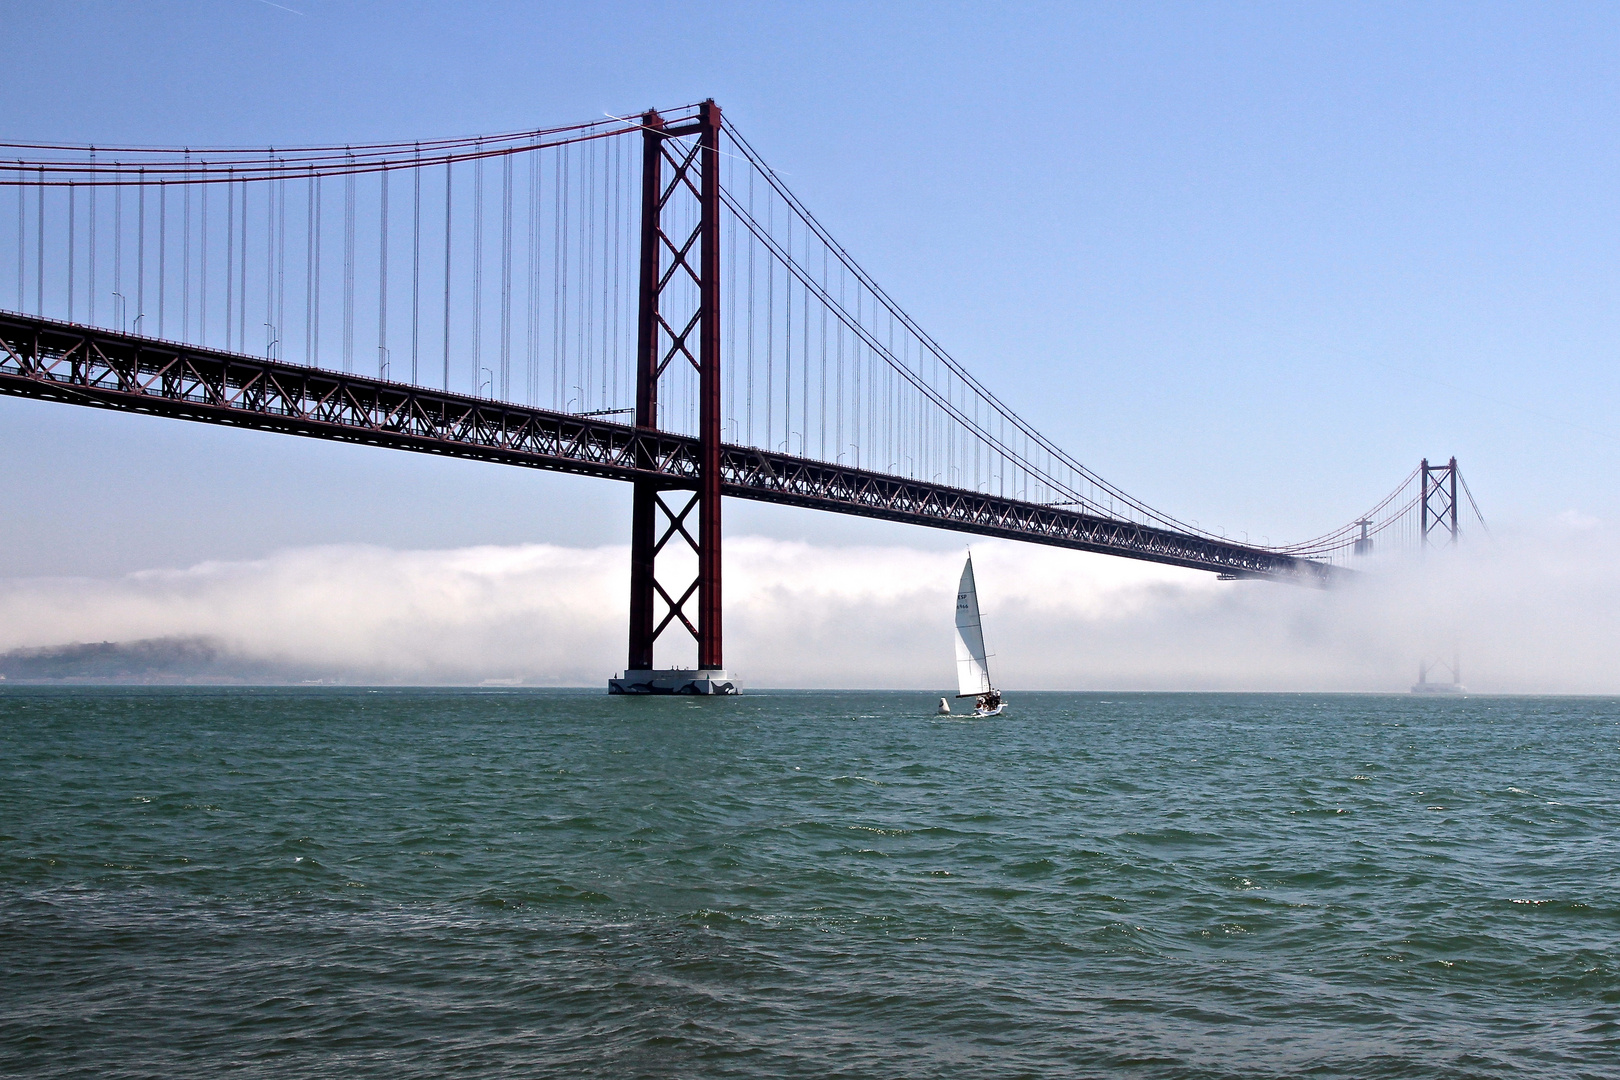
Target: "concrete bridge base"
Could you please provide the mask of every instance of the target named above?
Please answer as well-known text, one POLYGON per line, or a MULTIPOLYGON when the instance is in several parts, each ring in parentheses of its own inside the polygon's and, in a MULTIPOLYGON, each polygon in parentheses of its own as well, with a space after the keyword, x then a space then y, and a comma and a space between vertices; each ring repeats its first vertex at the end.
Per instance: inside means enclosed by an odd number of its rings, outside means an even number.
POLYGON ((706 669, 631 669, 609 680, 609 694, 658 695, 736 695, 739 691, 736 681, 722 670, 706 669))

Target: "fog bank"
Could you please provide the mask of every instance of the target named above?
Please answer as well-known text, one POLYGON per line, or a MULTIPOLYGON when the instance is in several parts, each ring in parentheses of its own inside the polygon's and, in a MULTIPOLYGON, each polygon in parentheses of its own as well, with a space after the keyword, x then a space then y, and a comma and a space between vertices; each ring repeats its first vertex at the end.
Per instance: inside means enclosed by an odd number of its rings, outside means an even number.
MULTIPOLYGON (((1003 541, 973 543, 996 682, 1010 689, 1403 690, 1414 680, 1419 657, 1461 655, 1464 683, 1478 692, 1620 692, 1620 544, 1603 524, 1570 519, 1537 536, 1507 536, 1418 560, 1375 567, 1351 585, 1326 591, 1253 581, 1219 582, 1214 575, 1003 541)), ((0 650, 71 643, 200 636, 266 669, 353 682, 453 683, 517 679, 529 684, 599 686, 624 661, 628 549, 526 545, 404 552, 366 545, 288 549, 263 560, 202 563, 184 570, 145 571, 109 579, 22 577, 0 578, 0 650)), ((749 686, 947 688, 952 680, 951 618, 962 555, 897 547, 836 547, 737 536, 726 541, 726 663, 749 686)), ((691 663, 692 647, 666 630, 659 663, 691 663)))

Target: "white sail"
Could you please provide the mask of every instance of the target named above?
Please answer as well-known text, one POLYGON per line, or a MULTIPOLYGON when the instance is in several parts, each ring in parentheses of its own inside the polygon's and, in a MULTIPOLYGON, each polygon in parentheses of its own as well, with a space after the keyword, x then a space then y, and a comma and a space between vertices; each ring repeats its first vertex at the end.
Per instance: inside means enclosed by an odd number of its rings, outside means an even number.
POLYGON ((986 693, 992 689, 988 671, 973 569, 970 554, 964 568, 959 586, 956 608, 956 648, 959 696, 974 696, 986 693))

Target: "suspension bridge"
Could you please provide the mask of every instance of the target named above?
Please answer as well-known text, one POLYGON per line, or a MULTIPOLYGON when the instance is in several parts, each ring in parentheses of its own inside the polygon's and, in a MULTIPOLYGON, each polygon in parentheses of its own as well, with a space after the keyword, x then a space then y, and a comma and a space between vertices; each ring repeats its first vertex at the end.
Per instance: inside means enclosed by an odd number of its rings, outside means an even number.
POLYGON ((1457 541, 1466 522, 1484 524, 1456 464, 1421 464, 1366 514, 1306 542, 1276 546, 1235 542, 1164 513, 1108 483, 1022 418, 915 322, 811 213, 712 101, 686 107, 531 131, 423 142, 244 150, 0 143, 0 186, 15 194, 15 216, 0 208, 0 251, 15 250, 0 302, 0 393, 627 481, 633 485, 628 659, 616 689, 724 692, 721 499, 742 498, 1058 546, 1251 578, 1328 586, 1371 552, 1457 541), (696 667, 655 669, 654 645, 667 632, 690 634, 696 667))

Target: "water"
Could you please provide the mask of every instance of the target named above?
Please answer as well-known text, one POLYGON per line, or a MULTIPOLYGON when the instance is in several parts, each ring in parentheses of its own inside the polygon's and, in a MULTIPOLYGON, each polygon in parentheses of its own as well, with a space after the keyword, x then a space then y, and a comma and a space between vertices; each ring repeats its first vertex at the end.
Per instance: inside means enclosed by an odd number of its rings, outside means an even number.
POLYGON ((133 689, 0 689, 0 1075, 101 1077, 326 1076, 898 1077, 1615 1076, 1620 1066, 1620 700, 1013 693, 1008 715, 985 723, 933 718, 928 694, 759 693, 732 700, 615 699, 596 692, 133 689))

